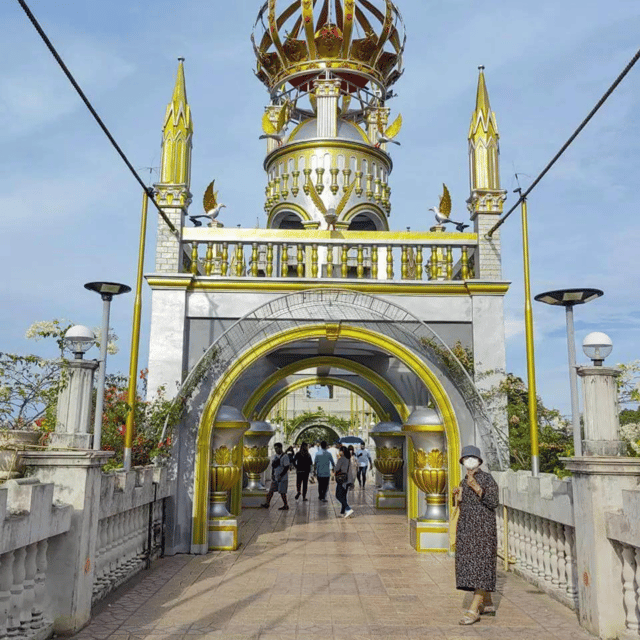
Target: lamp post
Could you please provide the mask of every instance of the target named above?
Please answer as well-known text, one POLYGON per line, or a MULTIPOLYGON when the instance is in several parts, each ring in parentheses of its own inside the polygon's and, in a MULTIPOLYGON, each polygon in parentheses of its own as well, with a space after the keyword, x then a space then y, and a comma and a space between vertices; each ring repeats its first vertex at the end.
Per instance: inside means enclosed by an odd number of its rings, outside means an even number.
POLYGON ((101 450, 101 439, 104 399, 104 389, 105 385, 107 352, 109 328, 110 306, 113 296, 130 292, 132 288, 123 284, 108 282, 92 282, 84 285, 86 289, 100 294, 103 301, 103 312, 101 332, 101 350, 98 377, 94 427, 93 450, 101 450))
POLYGON ((583 304, 603 296, 603 290, 589 288, 576 288, 544 292, 536 296, 534 300, 555 306, 564 306, 566 313, 567 334, 572 414, 572 423, 575 457, 582 457, 582 444, 580 423, 576 365, 575 334, 573 312, 573 306, 583 304))

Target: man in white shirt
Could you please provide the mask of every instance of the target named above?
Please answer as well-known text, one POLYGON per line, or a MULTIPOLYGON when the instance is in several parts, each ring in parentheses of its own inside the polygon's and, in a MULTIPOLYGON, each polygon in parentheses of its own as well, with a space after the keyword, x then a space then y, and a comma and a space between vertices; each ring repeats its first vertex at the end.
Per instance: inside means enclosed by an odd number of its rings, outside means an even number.
POLYGON ((360 448, 356 453, 356 458, 358 463, 357 474, 358 483, 361 488, 365 488, 366 480, 367 466, 372 469, 373 465, 371 456, 364 443, 361 443, 360 448))

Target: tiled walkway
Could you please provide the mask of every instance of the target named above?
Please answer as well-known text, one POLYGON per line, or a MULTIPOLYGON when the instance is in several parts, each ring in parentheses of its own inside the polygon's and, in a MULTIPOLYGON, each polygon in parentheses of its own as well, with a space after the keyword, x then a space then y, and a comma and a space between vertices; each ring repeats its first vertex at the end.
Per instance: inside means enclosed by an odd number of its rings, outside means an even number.
POLYGON ((188 640, 200 638, 291 640, 441 639, 474 638, 514 640, 586 640, 593 637, 579 627, 574 613, 512 574, 499 573, 496 618, 485 618, 468 628, 457 625, 464 604, 471 598, 454 589, 453 559, 444 554, 416 554, 409 545, 406 518, 401 512, 383 513, 372 508, 372 492, 355 490, 355 517, 345 520, 335 517, 340 507, 333 496, 327 505, 318 503, 314 484, 310 487, 310 502, 295 501, 290 493, 291 511, 277 511, 281 499, 275 498, 271 510, 244 510, 242 544, 238 553, 220 552, 198 557, 177 556, 159 561, 152 569, 118 591, 96 609, 92 622, 75 638, 106 640, 184 638, 188 640))

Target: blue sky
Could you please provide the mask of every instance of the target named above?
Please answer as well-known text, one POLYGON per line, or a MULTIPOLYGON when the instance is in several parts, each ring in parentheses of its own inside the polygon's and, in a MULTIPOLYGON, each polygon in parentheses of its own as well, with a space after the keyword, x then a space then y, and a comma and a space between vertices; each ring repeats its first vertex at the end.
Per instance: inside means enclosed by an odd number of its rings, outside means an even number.
MULTIPOLYGON (((450 187, 456 215, 464 215, 468 194, 467 133, 475 98, 478 65, 485 65, 491 102, 500 126, 503 187, 510 190, 507 206, 513 203, 516 171, 525 187, 547 163, 637 50, 640 19, 636 0, 549 0, 496 2, 397 0, 409 31, 404 76, 397 85, 392 110, 404 114, 403 147, 394 150, 392 227, 427 230, 433 223, 428 208, 436 203, 443 181, 450 187)), ((81 286, 87 281, 107 279, 134 284, 142 193, 64 77, 18 5, 12 0, 0 5, 3 64, 0 70, 0 171, 2 175, 0 237, 4 281, 0 293, 0 350, 47 353, 47 347, 24 340, 24 331, 33 321, 64 317, 93 327, 100 323, 100 300, 81 286)), ((185 56, 188 94, 195 123, 192 187, 196 203, 213 177, 228 208, 223 215, 226 226, 264 224, 264 147, 258 139, 266 91, 253 75, 254 57, 248 38, 261 2, 250 0, 232 3, 204 1, 137 3, 122 0, 70 2, 31 0, 30 6, 136 168, 153 167, 159 164, 161 124, 174 82, 178 56, 185 56)), ((577 348, 588 331, 605 330, 615 342, 611 363, 640 359, 640 308, 638 304, 640 227, 637 189, 640 160, 640 63, 529 199, 532 292, 585 285, 603 289, 606 297, 576 310, 577 348)), ((564 311, 535 303, 538 389, 546 404, 570 412, 564 311)), ((525 376, 520 218, 515 213, 502 229, 504 278, 514 282, 506 300, 508 369, 525 376)), ((110 359, 110 371, 126 371, 133 297, 129 295, 113 301, 112 325, 120 337, 121 353, 110 359)), ((152 271, 155 222, 150 227, 147 272, 152 271)), ((142 340, 141 365, 146 361, 147 332, 142 340)), ((148 327, 149 289, 145 290, 145 323, 148 327)))

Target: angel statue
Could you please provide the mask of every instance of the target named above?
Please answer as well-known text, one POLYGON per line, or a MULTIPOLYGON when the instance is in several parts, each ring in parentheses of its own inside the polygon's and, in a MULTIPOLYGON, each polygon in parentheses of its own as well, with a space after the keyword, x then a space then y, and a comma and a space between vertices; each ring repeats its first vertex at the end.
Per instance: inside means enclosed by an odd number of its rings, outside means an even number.
POLYGON ((203 205, 205 214, 196 216, 189 216, 190 219, 196 227, 203 226, 199 219, 206 218, 211 222, 217 218, 222 208, 226 208, 226 204, 218 204, 218 191, 214 191, 215 180, 210 183, 205 192, 203 200, 203 205))
POLYGON ((443 183, 443 194, 440 198, 439 206, 430 208, 429 210, 434 212, 437 223, 441 225, 451 224, 455 225, 458 232, 463 232, 469 225, 454 221, 449 218, 452 207, 450 193, 446 185, 443 183))

